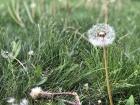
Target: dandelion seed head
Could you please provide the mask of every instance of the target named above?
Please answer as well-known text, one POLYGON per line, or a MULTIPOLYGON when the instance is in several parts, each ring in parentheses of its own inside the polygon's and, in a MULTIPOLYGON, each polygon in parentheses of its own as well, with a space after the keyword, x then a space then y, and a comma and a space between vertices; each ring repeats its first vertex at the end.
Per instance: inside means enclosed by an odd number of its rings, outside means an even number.
POLYGON ((7 51, 1 50, 1 56, 6 59, 9 58, 9 52, 7 51))
POLYGON ((94 26, 90 29, 89 29, 87 33, 89 42, 93 45, 95 46, 99 46, 102 47, 107 46, 113 43, 113 42, 115 38, 115 32, 113 28, 114 27, 112 27, 107 24, 105 24, 101 23, 103 24, 92 25, 94 26))
POLYGON ((25 98, 21 100, 20 105, 28 105, 29 101, 28 103, 28 100, 25 98))
POLYGON ((28 53, 28 55, 32 56, 34 53, 33 49, 32 51, 31 49, 28 53))
POLYGON ((112 3, 116 2, 116 0, 110 0, 111 4, 112 3))
POLYGON ((100 100, 98 100, 98 104, 101 104, 103 102, 100 100))
POLYGON ((30 6, 31 8, 35 8, 36 7, 36 3, 34 2, 32 2, 30 6))
POLYGON ((44 91, 40 88, 42 87, 36 87, 32 89, 31 88, 30 96, 34 99, 36 99, 39 95, 42 91, 43 92, 44 91))
POLYGON ((14 103, 15 102, 15 98, 13 97, 9 97, 7 101, 9 103, 14 103))
POLYGON ((59 0, 59 2, 62 2, 64 0, 59 0))
POLYGON ((89 88, 89 84, 87 83, 85 85, 84 83, 84 88, 87 92, 89 88))

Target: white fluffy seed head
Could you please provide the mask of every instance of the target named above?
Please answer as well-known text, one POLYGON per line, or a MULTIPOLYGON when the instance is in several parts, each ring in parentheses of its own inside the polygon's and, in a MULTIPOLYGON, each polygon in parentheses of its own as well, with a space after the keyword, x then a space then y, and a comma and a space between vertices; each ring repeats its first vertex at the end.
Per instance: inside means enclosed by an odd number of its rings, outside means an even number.
POLYGON ((22 99, 19 105, 28 105, 29 102, 28 101, 25 97, 24 99, 22 99))
POLYGON ((89 88, 89 84, 87 83, 84 84, 84 88, 87 92, 89 88))
POLYGON ((9 103, 14 103, 15 102, 15 98, 13 97, 9 97, 7 101, 9 103))
POLYGON ((36 7, 36 3, 34 2, 32 2, 30 6, 31 8, 35 8, 36 7))
POLYGON ((90 29, 89 29, 87 33, 89 42, 93 45, 95 46, 99 46, 102 47, 107 46, 113 43, 113 42, 115 38, 115 32, 113 28, 113 27, 110 26, 110 25, 102 23, 103 24, 92 25, 94 26, 90 29))
POLYGON ((32 56, 34 53, 33 49, 32 51, 31 49, 28 53, 29 56, 32 56))
POLYGON ((101 104, 103 102, 100 100, 98 100, 98 104, 101 104))
POLYGON ((38 98, 38 96, 39 96, 41 92, 42 92, 44 91, 40 88, 42 87, 36 87, 32 89, 31 88, 30 96, 34 99, 38 98))

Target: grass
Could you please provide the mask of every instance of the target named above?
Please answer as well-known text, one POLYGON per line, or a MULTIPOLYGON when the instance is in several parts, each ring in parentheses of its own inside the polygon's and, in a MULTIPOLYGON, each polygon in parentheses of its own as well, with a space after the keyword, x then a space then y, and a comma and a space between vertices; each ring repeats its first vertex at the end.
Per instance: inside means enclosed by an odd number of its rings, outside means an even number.
MULTIPOLYGON (((8 3, 1 0, 0 9, 1 14, 0 19, 0 47, 1 51, 7 51, 12 54, 16 58, 8 58, 6 59, 0 56, 0 103, 2 105, 6 105, 6 98, 11 96, 15 97, 19 100, 25 97, 30 100, 30 105, 63 105, 61 101, 41 100, 36 102, 32 101, 29 95, 30 90, 32 87, 39 86, 46 90, 55 91, 75 91, 79 94, 81 101, 84 105, 91 105, 96 104, 98 100, 102 100, 103 105, 108 105, 108 101, 105 83, 104 78, 104 70, 102 62, 102 49, 94 47, 81 36, 86 36, 86 33, 89 28, 98 21, 103 23, 103 17, 99 15, 102 13, 101 8, 102 4, 100 2, 96 5, 85 7, 84 3, 79 4, 79 0, 75 1, 73 0, 71 4, 72 9, 70 14, 67 9, 63 3, 58 2, 56 6, 56 12, 51 11, 54 8, 51 1, 46 1, 45 6, 46 8, 44 12, 39 8, 41 7, 39 3, 37 3, 37 7, 35 10, 35 17, 33 18, 31 14, 31 10, 29 6, 30 1, 18 1, 14 4, 19 3, 19 15, 24 25, 22 26, 20 21, 17 18, 15 14, 16 19, 12 17, 15 11, 16 5, 12 6, 12 3, 14 0, 8 3), (32 49, 35 53, 31 56, 27 53, 32 49), (10 9, 9 11, 7 7, 7 3, 10 9), (33 19, 31 22, 31 17, 33 19), (3 6, 3 2, 5 6, 3 6)), ((139 32, 140 26, 139 15, 140 17, 139 8, 140 2, 137 0, 126 0, 128 1, 123 1, 121 6, 117 1, 110 4, 109 15, 109 24, 115 27, 117 37, 114 44, 110 46, 109 51, 109 62, 110 78, 112 83, 113 99, 116 105, 125 105, 126 101, 130 95, 134 96, 136 105, 140 104, 139 98, 140 98, 140 53, 140 45, 139 32)))

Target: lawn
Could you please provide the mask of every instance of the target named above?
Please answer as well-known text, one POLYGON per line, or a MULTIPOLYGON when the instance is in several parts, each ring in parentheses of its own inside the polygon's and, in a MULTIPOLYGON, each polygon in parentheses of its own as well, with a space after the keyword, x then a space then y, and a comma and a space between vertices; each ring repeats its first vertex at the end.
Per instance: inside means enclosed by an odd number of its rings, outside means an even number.
MULTIPOLYGON (((21 99, 25 98, 29 100, 29 105, 66 105, 62 102, 62 98, 71 99, 68 97, 56 97, 56 99, 40 99, 36 101, 31 98, 29 94, 33 87, 40 87, 44 90, 55 92, 65 92, 69 91, 71 92, 75 91, 79 95, 82 105, 101 105, 97 103, 100 99, 103 105, 109 105, 104 74, 103 59, 102 55, 103 51, 102 48, 93 46, 84 38, 87 37, 87 31, 91 28, 93 24, 104 22, 103 9, 102 11, 103 4, 103 0, 72 0, 66 3, 66 0, 0 0, 0 49, 1 53, 0 58, 0 105, 7 105, 7 97, 15 97, 18 103, 21 99)), ((109 7, 109 14, 108 23, 115 28, 116 38, 113 44, 108 47, 108 65, 110 81, 112 86, 112 92, 114 105, 140 105, 140 33, 140 19, 139 21, 140 13, 140 0, 110 0, 109 7), (133 95, 135 104, 133 104, 133 98, 128 98, 133 95)))

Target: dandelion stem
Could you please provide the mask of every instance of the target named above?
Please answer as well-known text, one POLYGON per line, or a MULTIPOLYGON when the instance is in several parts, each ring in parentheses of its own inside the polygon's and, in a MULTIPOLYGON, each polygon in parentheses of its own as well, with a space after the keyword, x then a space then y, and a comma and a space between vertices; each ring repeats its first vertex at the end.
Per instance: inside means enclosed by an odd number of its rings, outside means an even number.
POLYGON ((24 65, 19 59, 15 58, 14 59, 24 68, 22 69, 26 70, 26 67, 24 65))
POLYGON ((107 56, 107 47, 103 47, 103 52, 104 64, 105 72, 106 82, 108 94, 109 97, 110 105, 114 105, 113 104, 112 96, 111 89, 109 81, 109 74, 108 69, 107 56))
POLYGON ((51 97, 63 95, 65 96, 66 95, 75 96, 75 93, 69 92, 64 92, 58 93, 46 92, 42 91, 44 92, 41 92, 41 96, 46 97, 47 96, 51 97))
POLYGON ((44 91, 43 90, 40 94, 40 97, 44 97, 45 98, 46 97, 51 98, 57 96, 74 96, 75 97, 75 101, 74 102, 68 101, 64 101, 67 103, 73 105, 81 105, 80 99, 77 93, 75 92, 67 92, 55 93, 44 91))

